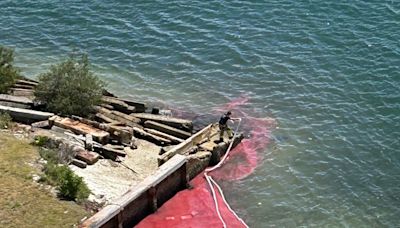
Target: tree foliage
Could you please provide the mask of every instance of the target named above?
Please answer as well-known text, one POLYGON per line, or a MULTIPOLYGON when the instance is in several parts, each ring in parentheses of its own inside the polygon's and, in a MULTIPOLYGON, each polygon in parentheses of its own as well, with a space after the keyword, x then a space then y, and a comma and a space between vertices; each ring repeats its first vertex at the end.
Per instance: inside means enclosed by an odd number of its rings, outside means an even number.
POLYGON ((47 104, 47 109, 58 114, 67 115, 72 115, 87 116, 92 110, 94 106, 100 104, 104 84, 94 73, 90 71, 90 65, 87 55, 82 55, 78 57, 71 56, 65 61, 50 67, 49 71, 39 76, 39 83, 35 91, 36 99, 47 104))
POLYGON ((6 93, 10 87, 14 84, 18 76, 18 72, 16 68, 13 67, 14 56, 14 52, 12 49, 1 46, 0 47, 0 93, 6 93))

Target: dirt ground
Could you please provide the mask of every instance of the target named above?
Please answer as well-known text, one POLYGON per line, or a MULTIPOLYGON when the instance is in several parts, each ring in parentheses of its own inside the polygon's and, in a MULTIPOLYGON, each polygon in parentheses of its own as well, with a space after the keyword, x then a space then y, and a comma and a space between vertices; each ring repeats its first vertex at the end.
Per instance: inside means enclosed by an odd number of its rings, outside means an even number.
POLYGON ((107 159, 101 159, 93 165, 89 165, 83 169, 73 165, 69 166, 77 175, 82 177, 92 192, 92 195, 88 198, 97 202, 102 202, 109 203, 121 196, 128 190, 156 171, 158 167, 157 157, 161 148, 147 141, 138 139, 137 144, 138 148, 134 150, 126 148, 124 152, 128 153, 122 162, 117 162, 107 159))

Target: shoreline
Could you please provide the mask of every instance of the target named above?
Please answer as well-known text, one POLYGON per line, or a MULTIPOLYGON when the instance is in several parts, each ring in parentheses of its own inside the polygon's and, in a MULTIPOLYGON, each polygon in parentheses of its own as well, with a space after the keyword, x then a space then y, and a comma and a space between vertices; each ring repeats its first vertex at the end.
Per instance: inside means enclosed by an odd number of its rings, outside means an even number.
MULTIPOLYGON (((31 133, 37 137, 45 137, 49 140, 44 147, 63 148, 71 159, 68 164, 71 169, 87 183, 92 193, 89 200, 106 205, 102 210, 84 222, 80 227, 91 227, 100 219, 105 224, 125 224, 124 227, 136 224, 148 214, 154 211, 177 192, 189 186, 188 182, 210 165, 217 163, 226 150, 231 141, 226 137, 224 142, 217 144, 213 143, 217 137, 218 129, 216 125, 211 124, 193 134, 193 121, 174 117, 166 110, 167 115, 159 114, 157 108, 152 108, 151 113, 146 104, 119 98, 108 92, 103 97, 103 104, 96 108, 97 113, 95 121, 77 117, 62 117, 49 113, 45 114, 39 111, 28 111, 35 108, 32 100, 35 81, 30 79, 18 81, 16 85, 12 88, 9 96, 0 98, 4 102, 8 102, 8 106, 19 106, 19 108, 7 108, 2 110, 9 113, 15 120, 31 124, 31 133), (117 217, 116 219, 108 214, 104 217, 104 210, 108 211, 115 201, 119 201, 123 204, 130 205, 138 198, 149 198, 143 206, 146 213, 115 208, 112 214, 124 214, 123 218, 117 217), (138 192, 137 188, 143 188, 141 192, 129 196, 130 192, 138 192), (24 103, 20 102, 21 97, 27 99, 24 103), (169 161, 179 161, 175 164, 169 161), (152 193, 148 193, 149 188, 152 193), (89 138, 92 142, 88 143, 89 138)), ((235 146, 242 140, 243 134, 233 139, 235 146)))

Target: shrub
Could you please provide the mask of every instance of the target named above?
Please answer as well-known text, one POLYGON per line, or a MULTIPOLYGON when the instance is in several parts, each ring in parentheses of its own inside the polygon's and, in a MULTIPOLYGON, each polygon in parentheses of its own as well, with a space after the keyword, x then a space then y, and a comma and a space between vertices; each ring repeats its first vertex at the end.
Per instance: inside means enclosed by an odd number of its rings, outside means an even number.
POLYGON ((11 123, 12 119, 8 113, 4 113, 0 112, 0 129, 7 129, 11 127, 11 123))
POLYGON ((51 66, 49 71, 39 76, 39 83, 35 91, 36 98, 40 101, 46 103, 48 110, 63 115, 69 115, 88 116, 93 109, 93 106, 100 104, 101 100, 104 83, 93 73, 89 69, 90 65, 87 55, 83 55, 78 58, 71 56, 65 61, 55 65, 51 66))
MULTIPOLYGON (((32 143, 33 145, 41 147, 46 145, 49 141, 49 138, 46 136, 36 135, 38 136, 35 136, 33 141, 32 143)), ((49 160, 44 157, 43 158, 47 160, 49 160)))
POLYGON ((56 163, 57 163, 61 160, 60 159, 58 155, 57 151, 49 149, 41 148, 39 148, 39 153, 40 157, 49 162, 56 163))
POLYGON ((1 46, 0 47, 0 93, 6 93, 10 87, 14 84, 18 76, 18 71, 13 67, 14 55, 14 51, 11 49, 1 46))
POLYGON ((69 200, 83 201, 85 199, 90 195, 90 191, 87 186, 84 182, 82 178, 73 173, 73 172, 68 166, 62 165, 60 166, 53 162, 49 160, 44 168, 45 176, 42 176, 42 180, 52 185, 55 185, 59 193, 59 197, 69 200))

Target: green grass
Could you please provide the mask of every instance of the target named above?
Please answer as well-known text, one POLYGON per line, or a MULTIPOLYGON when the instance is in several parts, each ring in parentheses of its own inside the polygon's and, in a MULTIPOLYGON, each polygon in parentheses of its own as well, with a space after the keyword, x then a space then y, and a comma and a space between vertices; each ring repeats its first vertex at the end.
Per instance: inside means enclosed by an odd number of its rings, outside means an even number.
POLYGON ((31 165, 39 156, 37 148, 24 141, 19 140, 5 133, 0 133, 0 227, 70 227, 78 223, 80 219, 89 214, 83 208, 72 201, 62 201, 53 196, 45 190, 43 190, 36 184, 32 180, 32 173, 41 173, 38 169, 31 165))

